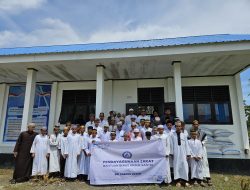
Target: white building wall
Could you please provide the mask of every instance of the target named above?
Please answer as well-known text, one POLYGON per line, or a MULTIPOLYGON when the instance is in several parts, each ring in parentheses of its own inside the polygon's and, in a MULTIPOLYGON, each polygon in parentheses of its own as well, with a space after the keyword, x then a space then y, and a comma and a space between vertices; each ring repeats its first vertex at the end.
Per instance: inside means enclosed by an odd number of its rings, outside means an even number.
MULTIPOLYGON (((244 149, 243 142, 241 135, 241 129, 239 125, 240 123, 240 118, 238 108, 238 102, 235 84, 234 77, 228 76, 224 76, 226 77, 202 77, 186 78, 182 78, 182 86, 204 86, 223 85, 227 85, 229 86, 230 94, 231 105, 233 121, 233 124, 229 125, 213 125, 203 124, 200 126, 214 130, 219 129, 226 129, 234 133, 234 134, 228 137, 231 140, 235 143, 235 147, 233 148, 240 149, 241 151, 241 157, 243 158, 245 157, 244 153, 244 149)), ((187 125, 187 129, 191 127, 191 125, 187 125)))
MULTIPOLYGON (((173 94, 174 90, 173 80, 171 79, 167 79, 125 80, 111 80, 105 81, 104 88, 104 113, 107 115, 110 110, 114 110, 125 114, 126 108, 126 103, 137 103, 137 88, 160 87, 164 87, 164 96, 165 102, 172 101, 174 100, 173 94)), ((202 125, 202 127, 206 127, 212 129, 227 129, 234 133, 233 135, 228 138, 235 142, 237 148, 241 149, 243 152, 243 144, 241 136, 241 131, 239 127, 240 119, 238 108, 238 100, 236 90, 234 77, 227 76, 229 77, 204 77, 182 78, 182 86, 196 86, 229 85, 232 111, 233 117, 233 125, 202 125)), ((96 89, 96 84, 94 80, 89 82, 57 82, 57 89, 55 101, 55 109, 50 110, 54 113, 49 114, 54 116, 54 125, 58 121, 60 114, 62 102, 62 96, 63 90, 85 90, 96 89)), ((0 85, 0 110, 1 122, 0 141, 0 153, 11 153, 13 149, 14 143, 3 143, 2 140, 4 127, 4 123, 6 111, 7 100, 8 90, 8 86, 0 85)), ((49 124, 53 123, 51 120, 49 124)), ((242 158, 245 156, 242 154, 242 158)))

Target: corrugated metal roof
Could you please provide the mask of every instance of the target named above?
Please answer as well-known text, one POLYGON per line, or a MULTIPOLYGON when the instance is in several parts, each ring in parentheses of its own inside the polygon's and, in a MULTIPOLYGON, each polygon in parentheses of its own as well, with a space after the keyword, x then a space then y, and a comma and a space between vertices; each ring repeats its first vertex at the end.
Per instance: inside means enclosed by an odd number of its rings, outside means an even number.
POLYGON ((242 35, 238 34, 221 34, 217 35, 206 35, 200 36, 180 37, 174 38, 156 39, 148 40, 128 41, 118 42, 96 43, 83 44, 65 45, 41 46, 27 47, 5 48, 0 48, 0 56, 18 55, 37 54, 57 53, 74 52, 83 52, 98 51, 115 50, 130 49, 145 48, 164 47, 171 46, 190 45, 199 44, 214 43, 231 42, 246 41, 250 41, 250 34, 246 34, 242 35))

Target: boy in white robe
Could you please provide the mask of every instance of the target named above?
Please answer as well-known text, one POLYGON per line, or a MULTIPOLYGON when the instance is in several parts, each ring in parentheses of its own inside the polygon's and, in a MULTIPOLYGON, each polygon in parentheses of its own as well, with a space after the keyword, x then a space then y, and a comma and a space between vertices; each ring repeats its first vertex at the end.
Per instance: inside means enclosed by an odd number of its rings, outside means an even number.
POLYGON ((63 132, 63 134, 61 135, 59 143, 58 148, 60 151, 60 177, 63 178, 64 176, 65 167, 66 159, 68 155, 68 142, 67 138, 69 130, 69 128, 68 127, 64 127, 63 132))
POLYGON ((167 166, 166 171, 167 169, 167 175, 164 181, 165 181, 166 184, 170 185, 171 181, 172 183, 171 174, 169 161, 170 147, 170 137, 169 135, 164 133, 164 129, 163 125, 158 125, 157 129, 158 131, 158 133, 151 138, 154 140, 156 140, 161 139, 161 140, 163 144, 166 148, 165 150, 166 150, 165 154, 166 156, 167 166))
POLYGON ((189 139, 188 141, 190 149, 191 155, 190 161, 191 171, 191 179, 194 180, 194 185, 198 185, 199 184, 203 187, 205 186, 202 181, 203 179, 202 162, 202 153, 203 155, 202 149, 202 145, 201 141, 197 139, 197 131, 193 129, 190 131, 191 137, 190 141, 189 139))
POLYGON ((85 149, 86 141, 88 140, 87 133, 85 131, 85 126, 81 125, 83 126, 80 126, 80 146, 81 150, 80 155, 78 158, 78 166, 79 170, 78 173, 78 178, 80 181, 85 180, 87 179, 86 162, 86 154, 85 149))
POLYGON ((210 174, 209 165, 207 155, 206 145, 207 137, 206 133, 199 128, 199 126, 200 126, 198 121, 196 120, 195 119, 192 123, 192 129, 196 130, 198 133, 197 138, 202 142, 203 154, 202 164, 203 168, 203 176, 205 180, 209 186, 213 186, 212 185, 210 174))
POLYGON ((47 135, 47 129, 46 127, 42 127, 40 131, 40 134, 36 136, 33 142, 30 152, 32 154, 33 160, 32 172, 32 176, 42 176, 47 174, 48 168, 48 160, 50 152, 49 143, 49 139, 47 135))
POLYGON ((71 128, 72 132, 71 134, 67 136, 68 146, 68 152, 65 153, 68 154, 68 155, 66 159, 65 170, 64 175, 66 179, 70 181, 74 181, 77 178, 78 170, 77 158, 80 156, 81 147, 80 146, 81 142, 79 133, 78 135, 77 132, 77 125, 76 127, 75 125, 71 128))
POLYGON ((59 134, 60 126, 56 125, 54 128, 54 130, 53 134, 51 134, 49 139, 50 145, 50 149, 49 166, 49 170, 50 176, 56 177, 59 176, 60 168, 60 163, 59 165, 60 159, 60 154, 58 149, 58 145, 60 140, 61 134, 59 134))
POLYGON ((148 141, 153 140, 152 137, 152 136, 151 132, 147 131, 146 133, 145 131, 145 139, 144 137, 143 141, 148 141))
POLYGON ((174 179, 177 180, 176 187, 181 187, 182 182, 184 186, 191 186, 187 182, 189 179, 188 173, 189 171, 187 159, 190 157, 190 150, 186 136, 181 132, 181 121, 179 120, 177 120, 175 124, 176 126, 176 130, 170 137, 170 156, 172 156, 173 160, 174 175, 174 179))
MULTIPOLYGON (((89 138, 88 141, 85 146, 85 150, 87 158, 88 158, 86 162, 87 172, 87 176, 88 174, 89 175, 91 154, 92 154, 92 149, 95 144, 99 142, 101 142, 101 141, 97 136, 97 130, 95 129, 92 130, 92 134, 89 138)), ((88 175, 88 179, 89 179, 89 176, 88 175)))

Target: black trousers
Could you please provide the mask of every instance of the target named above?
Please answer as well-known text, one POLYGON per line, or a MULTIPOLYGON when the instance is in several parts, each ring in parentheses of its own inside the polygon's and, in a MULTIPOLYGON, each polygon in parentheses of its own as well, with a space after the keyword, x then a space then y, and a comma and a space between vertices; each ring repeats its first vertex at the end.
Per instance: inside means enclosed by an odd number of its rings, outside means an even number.
POLYGON ((65 166, 66 160, 61 154, 60 156, 60 177, 64 177, 65 166))

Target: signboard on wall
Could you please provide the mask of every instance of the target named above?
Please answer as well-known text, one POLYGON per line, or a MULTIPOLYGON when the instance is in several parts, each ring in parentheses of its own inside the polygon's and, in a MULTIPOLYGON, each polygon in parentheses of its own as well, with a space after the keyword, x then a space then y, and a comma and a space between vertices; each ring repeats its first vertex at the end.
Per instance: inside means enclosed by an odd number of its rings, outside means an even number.
MULTIPOLYGON (((22 120, 24 103, 25 93, 25 86, 21 85, 17 86, 10 86, 9 90, 7 108, 6 113, 4 133, 3 140, 5 142, 9 142, 16 141, 20 133, 21 129, 22 120)), ((40 85, 36 85, 36 90, 33 110, 32 121, 37 124, 36 131, 39 131, 41 127, 46 126, 44 127, 48 127, 49 115, 50 106, 51 90, 51 85, 46 85, 38 84, 40 85)))

